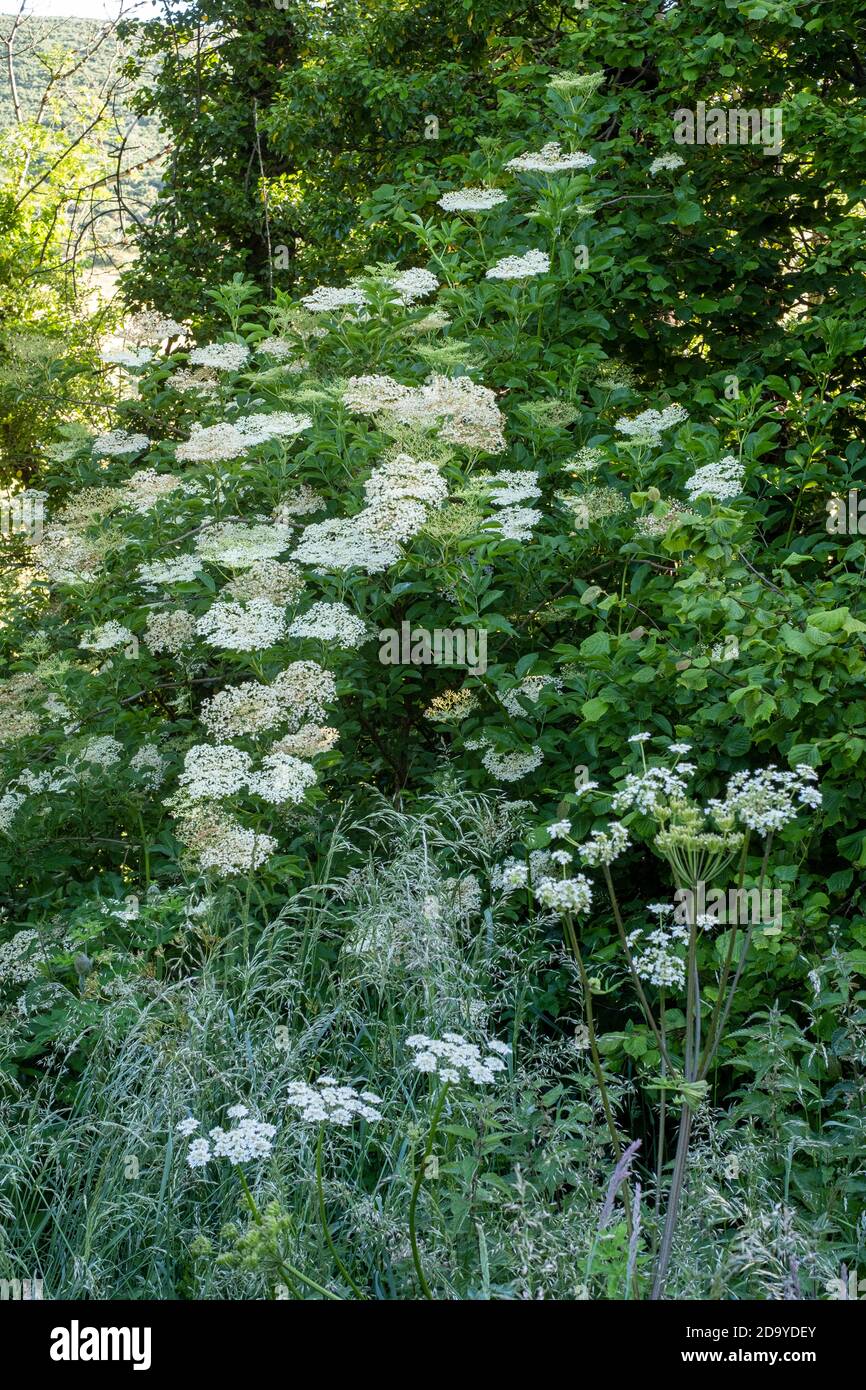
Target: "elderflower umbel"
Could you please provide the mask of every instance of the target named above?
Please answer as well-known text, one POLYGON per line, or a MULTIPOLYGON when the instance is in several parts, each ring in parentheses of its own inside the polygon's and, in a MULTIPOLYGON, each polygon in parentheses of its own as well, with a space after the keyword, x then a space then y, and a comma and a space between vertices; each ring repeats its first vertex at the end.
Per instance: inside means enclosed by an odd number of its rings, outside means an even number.
POLYGON ((504 257, 486 272, 486 278, 493 280, 523 280, 550 271, 550 257, 542 251, 533 249, 521 255, 504 257))
POLYGON ((92 450, 93 457, 121 457, 138 453, 147 448, 150 443, 149 438, 142 434, 131 434, 124 430, 118 429, 96 438, 93 443, 92 450))
POLYGON ((446 193, 438 200, 438 205, 447 212, 458 211, 468 212, 488 210, 508 200, 506 195, 495 188, 473 187, 467 187, 460 190, 446 193))
POLYGON ((656 157, 649 166, 649 175, 653 176, 662 171, 673 171, 682 166, 685 162, 682 157, 674 154, 670 154, 656 157))
POLYGON ((500 753, 490 748, 482 755, 482 764, 498 781, 509 782, 518 780, 535 770, 544 761, 544 755, 539 745, 533 745, 530 751, 515 751, 500 753))
POLYGON ((196 630, 210 646, 229 650, 246 651, 263 650, 271 647, 285 635, 285 615, 283 610, 266 598, 254 598, 244 604, 237 602, 216 602, 197 620, 196 630))
POLYGON ((188 362, 190 366, 198 366, 221 371, 238 372, 249 362, 250 350, 243 344, 231 343, 213 344, 194 349, 189 353, 188 362))
POLYGON ((558 142, 549 142, 538 152, 530 152, 513 158, 506 163, 505 168, 517 172, 537 172, 554 173, 589 168, 597 162, 591 155, 581 152, 563 153, 558 142))
POLYGON ((319 602, 294 619, 288 629, 288 636, 298 638, 311 638, 333 643, 340 648, 349 649, 361 645, 368 635, 366 624, 343 603, 319 602))
POLYGON ((685 483, 685 488, 691 501, 702 497, 708 497, 721 500, 737 496, 741 493, 745 471, 744 465, 734 456, 727 457, 698 469, 685 483))
POLYGON ((478 1046, 469 1042, 461 1035, 447 1032, 440 1041, 423 1035, 412 1035, 405 1041, 415 1054, 412 1060, 413 1067, 423 1073, 437 1075, 442 1082, 456 1084, 468 1080, 477 1085, 495 1082, 495 1074, 506 1069, 504 1057, 510 1054, 511 1048, 495 1039, 484 1044, 488 1054, 483 1057, 478 1046))

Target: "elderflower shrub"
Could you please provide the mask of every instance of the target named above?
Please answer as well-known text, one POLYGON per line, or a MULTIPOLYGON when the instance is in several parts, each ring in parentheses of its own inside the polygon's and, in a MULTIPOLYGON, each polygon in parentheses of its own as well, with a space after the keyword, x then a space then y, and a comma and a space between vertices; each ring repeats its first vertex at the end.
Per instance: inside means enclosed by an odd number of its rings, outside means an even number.
MULTIPOLYGON (((514 1024, 521 1089, 480 1088, 473 1104, 508 1107, 508 1142, 490 1163, 507 1188, 490 1243, 496 1276, 514 1296, 574 1296, 570 1243, 587 1255, 593 1236, 560 1202, 575 1125, 582 1136, 578 1193, 593 1199, 610 1155, 588 1059, 563 926, 576 917, 603 1001, 612 1092, 636 1115, 633 1076, 658 1076, 658 1044, 625 989, 616 925, 604 904, 605 870, 622 893, 626 932, 649 930, 645 901, 669 890, 662 866, 694 850, 736 852, 751 832, 748 873, 771 832, 786 878, 786 923, 753 941, 730 1017, 733 1026, 778 1001, 805 1030, 814 973, 832 948, 853 972, 863 931, 857 874, 863 851, 858 704, 863 672, 858 541, 816 530, 816 497, 850 454, 854 393, 825 419, 815 402, 846 353, 821 319, 777 329, 797 344, 797 384, 762 386, 754 354, 721 351, 711 335, 699 354, 684 347, 675 257, 647 253, 650 234, 702 236, 692 169, 636 158, 613 128, 598 64, 582 75, 566 53, 532 98, 503 104, 502 139, 448 158, 439 179, 394 188, 393 257, 353 282, 323 264, 319 286, 265 300, 250 283, 218 287, 188 318, 208 325, 201 341, 168 320, 112 419, 53 443, 43 532, 0 580, 4 607, 0 806, 1 947, 93 897, 138 896, 142 911, 49 951, 1 1021, 17 1083, 43 1065, 74 1102, 66 1050, 87 1070, 82 1092, 95 1112, 104 1076, 141 1134, 169 1107, 133 1050, 168 1061, 181 1038, 174 1093, 212 1115, 242 1092, 245 1067, 258 1071, 255 1111, 269 1125, 322 1042, 326 1073, 368 1082, 408 1153, 424 1125, 402 1037, 491 1036, 514 1024), (486 671, 380 662, 374 634, 408 625, 429 632, 470 630, 487 639, 486 671), (383 1069, 358 1067, 378 990, 392 1025, 383 1069), (396 803, 414 809, 406 853, 381 853, 396 803), (188 1075, 224 1075, 232 1081, 206 1108, 189 1095, 188 1075), (197 916, 176 903, 182 883, 220 905, 197 916), (227 964, 225 1010, 204 975, 213 959, 227 964), (562 1104, 562 1134, 534 1152, 535 1137, 562 1104), (224 1052, 243 1033, 233 1009, 248 1023, 253 1060, 224 1052), (536 1277, 529 1232, 555 1273, 536 1277), (226 1037, 198 1034, 198 1003, 226 1037), (261 1074, 281 1069, 282 1095, 270 1094, 261 1074), (652 824, 658 842, 629 880, 652 824), (716 655, 734 634, 738 657, 716 655), (94 968, 72 967, 80 946, 94 968)), ((407 1172, 398 1167, 380 1230, 376 1193, 354 1191, 347 1226, 416 1293, 405 1257, 407 1172)), ((85 1181, 50 1169, 65 1205, 62 1233, 91 1228, 85 1181)), ((655 964, 646 936, 632 938, 639 979, 650 994, 683 954, 680 940, 655 964)), ((480 1287, 436 1232, 438 1286, 480 1287)), ((833 1036, 832 1005, 820 1003, 808 1046, 816 1056, 833 1036)), ((72 1127, 70 1143, 92 1178, 88 1129, 72 1127)), ((683 1279, 683 1287, 711 1288, 706 1256, 683 1279)), ((382 1156, 358 1135, 356 1174, 382 1156)), ((724 1106, 736 1084, 722 1067, 714 1079, 724 1106)), ((846 1153, 837 1190, 855 1201, 846 1153)), ((219 1187, 220 1216, 235 1217, 229 1188, 219 1187)), ((721 938, 706 931, 697 948, 708 958, 721 938)), ((821 1101, 836 1107, 828 1063, 821 1101)), ((322 1277, 321 1242, 304 1252, 322 1277)), ((97 1157, 119 1154, 102 1132, 97 1157)))

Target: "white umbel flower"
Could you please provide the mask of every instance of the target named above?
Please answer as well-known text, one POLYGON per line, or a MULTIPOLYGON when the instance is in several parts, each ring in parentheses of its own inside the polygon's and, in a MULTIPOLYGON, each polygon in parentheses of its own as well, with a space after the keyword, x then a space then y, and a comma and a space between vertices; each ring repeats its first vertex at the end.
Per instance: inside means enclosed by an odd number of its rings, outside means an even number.
POLYGON ((550 256, 539 250, 531 250, 521 255, 504 257, 486 272, 486 278, 492 280, 524 280, 550 271, 550 256))

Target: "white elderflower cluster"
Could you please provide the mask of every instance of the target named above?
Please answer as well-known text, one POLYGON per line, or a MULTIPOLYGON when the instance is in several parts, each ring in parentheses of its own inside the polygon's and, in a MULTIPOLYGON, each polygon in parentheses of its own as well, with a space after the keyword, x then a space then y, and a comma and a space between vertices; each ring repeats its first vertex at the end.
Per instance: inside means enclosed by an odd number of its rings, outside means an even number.
POLYGON ((106 350, 100 351, 100 359, 107 365, 118 365, 131 370, 140 370, 147 366, 154 356, 153 351, 149 348, 145 347, 137 349, 126 349, 106 350))
POLYGON ((327 505, 325 499, 311 487, 306 484, 301 484, 282 498, 273 514, 273 519, 280 522, 284 522, 293 517, 307 515, 323 509, 327 505))
POLYGON ((579 874, 571 878, 556 878, 546 875, 539 878, 534 887, 534 896, 539 903, 561 915, 568 913, 589 911, 592 901, 592 894, 590 882, 585 875, 579 874))
POLYGON ((493 391, 465 376, 452 378, 434 373, 421 387, 407 387, 387 376, 350 377, 343 394, 344 405, 354 413, 392 415, 397 422, 429 430, 440 426, 443 441, 496 453, 504 449, 504 422, 493 391))
POLYGON ((78 754, 78 762, 99 767, 104 770, 116 765, 121 759, 124 753, 124 747, 117 739, 109 735, 95 737, 89 740, 78 754))
POLYGON ((695 770, 692 764, 679 764, 676 772, 663 767, 649 767, 640 774, 628 774, 621 789, 612 798, 612 808, 618 812, 636 808, 647 815, 652 815, 670 799, 678 800, 685 797, 687 789, 686 777, 695 770))
MULTIPOLYGON (((0 984, 27 984, 41 975, 40 966, 48 960, 39 933, 35 930, 27 929, 15 933, 10 940, 0 945, 0 984)), ((0 811, 0 824, 2 824, 2 811, 0 811)), ((0 807, 5 799, 1 798, 0 807)))
POLYGON ((699 468, 684 484, 690 499, 694 501, 701 497, 708 497, 720 500, 738 496, 742 491, 745 468, 741 461, 733 456, 728 456, 718 461, 699 468))
POLYGON ((130 769, 139 775, 143 783, 148 789, 157 790, 165 778, 168 767, 168 761, 163 758, 155 744, 149 743, 141 746, 130 759, 130 769))
POLYGON ((478 1086, 495 1082, 496 1074, 506 1070, 505 1058, 511 1054, 511 1047, 494 1039, 484 1043, 486 1055, 482 1056, 479 1046, 469 1042, 460 1034, 446 1032, 440 1040, 421 1035, 412 1035, 406 1039, 407 1047, 413 1050, 412 1067, 423 1073, 436 1075, 444 1083, 458 1084, 469 1080, 478 1086))
POLYGON ((475 875, 468 874, 459 879, 451 878, 445 879, 444 890, 458 919, 464 921, 476 916, 481 912, 483 900, 481 884, 475 875))
POLYGON ((226 521, 208 525, 200 533, 196 542, 196 549, 202 560, 214 563, 229 569, 248 569, 263 560, 275 559, 288 548, 293 527, 272 522, 256 525, 247 525, 240 522, 226 521))
POLYGON ((193 367, 202 367, 225 372, 238 372, 248 364, 250 357, 250 350, 243 344, 230 342, 228 343, 212 344, 194 349, 188 354, 188 364, 193 367))
POLYGON ((558 142, 548 142, 537 152, 529 152, 513 158, 506 163, 505 168, 517 172, 533 172, 554 173, 591 168, 597 162, 591 155, 581 152, 563 153, 558 142))
POLYGON ((196 639, 196 622, 194 617, 184 609, 174 609, 161 612, 150 613, 147 618, 144 639, 146 646, 155 654, 166 653, 170 655, 178 655, 196 639))
MULTIPOLYGON (((383 518, 379 517, 379 528, 373 527, 369 508, 354 517, 348 518, 334 518, 307 526, 304 530, 293 554, 295 560, 321 571, 342 570, 357 568, 371 575, 383 572, 399 561, 401 554, 399 534, 387 532, 381 525, 383 518)), ((424 509, 418 505, 413 517, 416 531, 422 529, 425 517, 424 509)), ((402 533, 406 535, 405 518, 402 533)))
POLYGON ((302 801, 307 791, 317 780, 317 773, 311 765, 295 756, 284 752, 271 752, 262 759, 261 770, 250 779, 249 787, 252 792, 272 805, 298 804, 302 801))
POLYGON ((265 559, 257 561, 254 567, 234 577, 222 591, 238 601, 265 597, 281 608, 298 599, 305 587, 305 581, 301 570, 291 562, 265 559))
POLYGON ((353 413, 365 415, 391 411, 401 402, 412 397, 414 388, 408 387, 396 381, 389 376, 380 374, 349 377, 343 392, 343 401, 347 409, 353 413))
POLYGON ((691 512, 683 503, 675 500, 664 499, 666 510, 663 515, 657 515, 652 512, 637 518, 635 522, 635 530, 639 535, 649 538, 664 536, 676 522, 695 517, 695 513, 691 512))
POLYGON ((654 176, 658 173, 664 171, 673 171, 683 166, 685 162, 681 156, 674 154, 670 154, 657 157, 653 160, 649 167, 649 175, 654 176))
POLYGON ((196 424, 192 426, 189 440, 178 444, 175 451, 175 458, 181 462, 204 462, 227 461, 241 456, 249 446, 249 442, 233 424, 225 422, 206 427, 196 424))
POLYGON ((534 771, 544 761, 544 755, 539 745, 533 745, 529 751, 515 751, 500 753, 489 747, 482 756, 482 764, 489 773, 499 781, 510 782, 518 780, 534 771))
POLYGON ((275 438, 289 437, 302 432, 312 427, 313 421, 309 415, 296 415, 289 412, 274 412, 269 414, 259 413, 239 417, 233 421, 234 428, 241 434, 249 448, 275 438))
POLYGON ((339 729, 310 722, 302 724, 296 732, 285 735, 273 745, 272 753, 284 752, 302 759, 309 759, 319 754, 329 751, 340 739, 339 729))
POLYGON ((128 503, 137 513, 144 514, 160 501, 184 486, 183 480, 172 474, 160 474, 154 469, 140 469, 127 480, 125 487, 128 503))
POLYGON ((149 447, 150 441, 147 436, 139 433, 130 433, 122 429, 117 429, 97 437, 94 441, 92 447, 92 457, 120 457, 129 456, 141 452, 149 447))
POLYGON ((661 411, 649 409, 633 417, 622 417, 616 421, 615 429, 635 443, 650 446, 660 446, 662 432, 688 420, 688 412, 680 405, 669 405, 661 411))
POLYGON ((507 201, 507 196, 498 189, 478 186, 472 186, 446 193, 436 201, 445 212, 472 212, 489 210, 507 201))
POLYGON ((310 638, 333 643, 340 648, 349 649, 360 646, 368 636, 367 625, 343 603, 318 602, 294 619, 288 630, 289 637, 310 638))
POLYGON ((286 361, 294 356, 295 348, 292 342, 278 336, 274 336, 261 340, 256 347, 256 352, 273 358, 278 361, 286 361))
POLYGON ((126 328, 126 335, 130 340, 141 343, 159 343, 172 338, 182 336, 185 330, 182 324, 156 310, 144 310, 135 314, 126 328))
MULTIPOLYGON (((229 1131, 217 1126, 209 1131, 209 1139, 199 1138, 193 1140, 187 1154, 187 1163, 192 1168, 203 1167, 213 1159, 225 1158, 233 1165, 270 1157, 277 1129, 272 1125, 258 1121, 251 1117, 246 1107, 238 1105, 228 1109, 228 1117, 235 1122, 229 1131)), ((177 1127, 186 1137, 198 1127, 198 1122, 190 1118, 177 1127)))
POLYGON ((266 598, 254 598, 245 603, 235 602, 216 602, 196 622, 196 631, 210 645, 225 650, 252 651, 268 649, 284 637, 286 622, 284 610, 266 598))
POLYGON ((229 744, 208 745, 200 744, 189 749, 185 756, 184 769, 177 780, 191 800, 218 800, 232 795, 248 786, 252 775, 252 761, 249 754, 229 744))
POLYGON ((530 867, 526 862, 510 857, 500 865, 496 865, 491 871, 490 879, 492 887, 501 891, 507 896, 528 886, 530 867))
POLYGON ((79 645, 81 649, 99 652, 127 646, 135 639, 130 629, 116 621, 112 620, 95 628, 81 639, 79 645))
POLYGON ((491 486, 490 501, 498 507, 506 507, 541 496, 541 490, 538 484, 538 473, 533 470, 522 470, 502 469, 477 479, 479 483, 491 486))
POLYGON ((439 287, 439 280, 432 272, 421 268, 412 268, 400 273, 390 281, 391 287, 397 292, 401 302, 408 306, 436 291, 439 287))
POLYGON ((217 394, 219 390, 219 378, 217 373, 205 368, 193 369, 182 368, 175 371, 165 384, 172 389, 179 392, 191 392, 201 396, 209 396, 217 394))
POLYGON ((707 811, 723 822, 733 816, 748 828, 766 836, 794 820, 802 806, 816 811, 822 804, 822 794, 814 784, 818 779, 813 768, 799 763, 793 771, 777 769, 774 765, 755 771, 742 771, 734 774, 728 781, 724 801, 712 800, 708 803, 707 811))
POLYGON ((184 554, 162 561, 157 561, 137 567, 138 581, 143 587, 151 589, 192 581, 202 572, 202 563, 200 558, 193 554, 184 554))
POLYGON ((415 500, 427 506, 438 507, 447 499, 448 486, 435 464, 425 461, 418 461, 401 452, 374 469, 364 486, 365 497, 368 505, 378 505, 406 498, 415 500))
POLYGON ((532 249, 523 254, 504 257, 493 266, 486 271, 486 278, 492 280, 524 280, 550 271, 550 257, 543 251, 532 249))
POLYGON ((503 507, 494 520, 503 539, 512 540, 532 540, 533 528, 540 523, 543 518, 543 513, 537 509, 517 506, 518 507, 503 507))
POLYGON ((336 288, 318 285, 312 292, 301 299, 302 306, 312 313, 333 312, 349 308, 358 308, 368 304, 367 295, 360 289, 351 287, 347 288, 336 288))
POLYGON ((226 877, 250 873, 263 865, 277 849, 277 841, 272 837, 243 826, 221 806, 212 802, 207 801, 182 807, 177 822, 178 837, 196 858, 201 869, 226 877))
POLYGON ((316 1083, 293 1082, 288 1085, 287 1104, 298 1111, 302 1120, 312 1124, 335 1124, 342 1127, 349 1127, 357 1117, 372 1123, 381 1119, 382 1115, 376 1107, 382 1103, 380 1096, 368 1090, 359 1091, 350 1086, 340 1084, 331 1076, 321 1076, 316 1083))
POLYGON ((562 682, 560 678, 545 674, 527 675, 511 690, 500 692, 499 697, 502 704, 513 717, 527 718, 527 711, 520 701, 521 697, 533 704, 537 703, 543 691, 551 687, 557 691, 562 689, 562 682))
POLYGON ((580 847, 578 852, 583 863, 591 867, 609 865, 627 849, 630 843, 628 832, 620 822, 610 822, 606 832, 594 831, 580 847))
POLYGON ((250 680, 237 686, 228 686, 203 703, 200 713, 200 720, 210 735, 218 740, 245 735, 253 737, 282 723, 286 716, 285 704, 278 687, 265 685, 250 680))

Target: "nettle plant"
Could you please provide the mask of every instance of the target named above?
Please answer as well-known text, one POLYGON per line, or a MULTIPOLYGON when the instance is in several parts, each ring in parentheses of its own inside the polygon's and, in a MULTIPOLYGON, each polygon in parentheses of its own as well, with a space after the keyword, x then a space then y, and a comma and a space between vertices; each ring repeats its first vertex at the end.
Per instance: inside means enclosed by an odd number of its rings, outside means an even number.
MULTIPOLYGON (((803 764, 791 772, 772 767, 731 775, 722 795, 701 804, 688 787, 697 765, 686 760, 692 746, 672 741, 662 757, 646 757, 652 736, 642 731, 628 740, 640 753, 641 770, 627 772, 617 790, 609 794, 611 811, 621 816, 577 839, 570 819, 556 820, 534 838, 535 851, 527 861, 512 861, 501 870, 502 887, 509 893, 524 886, 537 903, 558 917, 577 966, 592 1062, 614 1152, 622 1164, 626 1157, 609 1099, 593 1006, 593 987, 582 949, 583 924, 593 909, 593 886, 585 873, 575 871, 575 862, 602 874, 624 963, 640 1007, 640 1015, 653 1040, 660 1074, 641 1078, 645 1089, 659 1093, 657 1134, 656 1215, 664 1208, 664 1223, 654 1265, 652 1298, 663 1297, 687 1171, 693 1115, 706 1098, 760 914, 745 914, 745 922, 728 921, 728 912, 701 911, 714 887, 726 903, 746 901, 754 838, 763 843, 756 874, 759 902, 773 874, 772 850, 775 835, 793 823, 800 812, 814 812, 823 804, 814 770, 803 764), (632 835, 666 864, 672 891, 670 900, 647 905, 645 921, 633 924, 625 919, 610 867, 631 848, 632 835), (680 1107, 675 1153, 664 1205, 662 1195, 666 1163, 667 1098, 680 1107)), ((563 801, 585 820, 584 803, 591 802, 594 819, 603 795, 596 781, 587 780, 563 801)), ((637 1211, 625 1204, 630 1237, 636 1239, 637 1211)))

